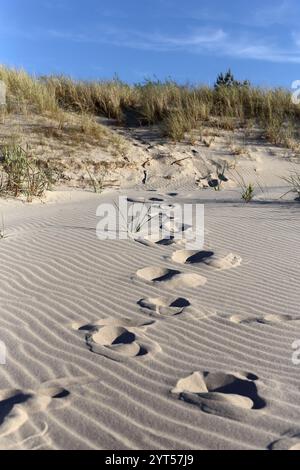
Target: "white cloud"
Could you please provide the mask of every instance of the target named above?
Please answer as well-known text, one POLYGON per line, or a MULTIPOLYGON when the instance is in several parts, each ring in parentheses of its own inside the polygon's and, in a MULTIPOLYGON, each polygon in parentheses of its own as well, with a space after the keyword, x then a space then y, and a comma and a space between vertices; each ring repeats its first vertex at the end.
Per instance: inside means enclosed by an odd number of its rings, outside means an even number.
POLYGON ((269 62, 286 63, 300 63, 300 52, 291 42, 291 47, 285 48, 279 47, 270 41, 269 43, 264 40, 254 40, 248 36, 248 38, 238 39, 235 41, 231 40, 229 41, 225 41, 222 47, 222 51, 224 55, 241 58, 257 60, 269 62))
POLYGON ((124 30, 112 27, 103 27, 95 34, 74 33, 65 31, 53 30, 48 30, 47 34, 54 38, 77 42, 104 43, 122 47, 159 51, 191 50, 195 48, 208 47, 213 44, 217 44, 226 38, 226 33, 221 29, 210 29, 206 28, 198 29, 189 34, 176 36, 172 35, 168 35, 156 32, 152 33, 145 33, 140 31, 128 30, 124 30))
POLYGON ((226 33, 221 29, 213 30, 209 30, 205 30, 199 31, 187 36, 166 36, 159 34, 152 37, 158 44, 173 47, 183 48, 190 47, 200 46, 204 44, 216 43, 222 40, 226 37, 226 33))
POLYGON ((96 35, 50 30, 48 34, 58 39, 99 44, 108 44, 120 47, 162 52, 167 52, 186 51, 187 53, 202 54, 213 54, 217 56, 225 56, 243 59, 249 59, 273 62, 286 63, 300 63, 300 34, 293 33, 291 37, 291 45, 285 48, 279 46, 274 42, 274 38, 260 37, 255 34, 247 32, 241 33, 227 33, 222 29, 213 29, 203 28, 192 31, 188 34, 170 35, 157 32, 147 33, 135 30, 124 30, 106 26, 99 29, 96 35))

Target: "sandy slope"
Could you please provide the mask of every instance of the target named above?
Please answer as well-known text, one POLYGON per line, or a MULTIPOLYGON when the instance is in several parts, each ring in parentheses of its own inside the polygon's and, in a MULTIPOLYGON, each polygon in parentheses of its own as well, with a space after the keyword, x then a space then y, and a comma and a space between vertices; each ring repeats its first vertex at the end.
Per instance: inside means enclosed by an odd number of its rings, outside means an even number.
POLYGON ((212 449, 296 448, 300 442, 300 390, 299 367, 292 363, 292 343, 300 338, 299 291, 300 230, 299 205, 292 202, 254 203, 246 206, 235 200, 236 193, 197 192, 190 190, 171 196, 163 192, 133 192, 132 197, 163 199, 162 204, 205 199, 205 250, 214 254, 204 259, 196 253, 185 253, 176 245, 143 244, 133 241, 101 241, 96 238, 96 207, 100 201, 116 198, 115 193, 98 196, 87 193, 73 200, 45 205, 2 204, 6 237, 0 241, 1 262, 0 279, 0 339, 7 344, 7 364, 0 367, 0 448, 33 449, 212 449), (176 271, 175 283, 167 270, 176 271))

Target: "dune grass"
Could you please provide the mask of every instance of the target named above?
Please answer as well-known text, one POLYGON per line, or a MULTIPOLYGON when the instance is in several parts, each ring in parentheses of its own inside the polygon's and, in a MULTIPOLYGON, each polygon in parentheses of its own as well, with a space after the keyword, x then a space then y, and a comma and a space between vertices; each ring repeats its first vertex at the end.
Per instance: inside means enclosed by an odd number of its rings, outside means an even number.
POLYGON ((188 132, 200 126, 207 121, 213 120, 221 128, 232 130, 242 124, 247 127, 247 122, 254 121, 264 129, 266 137, 272 142, 288 145, 293 144, 294 135, 291 129, 300 121, 300 106, 293 103, 289 91, 284 89, 265 89, 251 86, 247 81, 242 84, 237 83, 230 86, 223 85, 212 88, 204 86, 180 85, 171 80, 164 81, 148 80, 141 84, 129 85, 116 78, 109 81, 76 81, 64 76, 34 77, 21 70, 10 69, 2 66, 0 70, 0 79, 7 84, 7 112, 31 112, 48 115, 60 121, 63 112, 74 112, 85 115, 95 115, 115 119, 120 124, 126 124, 126 116, 129 111, 137 115, 141 124, 147 125, 160 124, 164 134, 175 141, 182 140, 188 132))
POLYGON ((12 144, 3 146, 0 149, 1 158, 0 173, 0 195, 18 197, 24 195, 27 201, 32 201, 33 197, 41 197, 47 189, 50 189, 55 180, 54 172, 49 167, 42 168, 37 160, 29 155, 21 146, 12 144))
POLYGON ((295 193, 297 196, 298 201, 300 197, 300 173, 295 169, 294 171, 289 174, 289 176, 281 178, 288 184, 290 188, 288 192, 287 192, 282 196, 280 197, 282 198, 288 194, 291 193, 295 193))

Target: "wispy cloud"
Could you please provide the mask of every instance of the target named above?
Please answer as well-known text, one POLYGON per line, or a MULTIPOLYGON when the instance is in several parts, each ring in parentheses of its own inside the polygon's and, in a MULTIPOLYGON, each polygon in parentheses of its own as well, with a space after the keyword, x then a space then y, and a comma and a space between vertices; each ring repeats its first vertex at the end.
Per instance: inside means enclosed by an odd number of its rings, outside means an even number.
POLYGON ((48 34, 54 38, 59 39, 70 40, 76 42, 104 43, 122 47, 126 47, 138 49, 157 51, 171 51, 184 50, 189 51, 195 48, 208 47, 212 44, 217 44, 226 38, 226 33, 221 29, 212 29, 204 28, 198 29, 188 34, 175 36, 163 34, 158 32, 146 33, 135 30, 126 30, 118 28, 105 26, 95 34, 75 33, 65 31, 53 30, 48 30, 48 34))
POLYGON ((191 31, 187 34, 173 35, 164 34, 156 31, 152 33, 147 33, 136 30, 126 30, 114 27, 104 26, 94 35, 53 30, 47 31, 53 38, 83 43, 108 44, 121 47, 161 52, 170 52, 183 51, 194 54, 213 54, 217 56, 226 56, 243 59, 249 59, 273 62, 286 63, 300 63, 300 34, 296 33, 291 33, 289 46, 283 47, 277 44, 273 37, 269 38, 248 32, 238 33, 227 32, 220 28, 216 29, 202 28, 191 31))

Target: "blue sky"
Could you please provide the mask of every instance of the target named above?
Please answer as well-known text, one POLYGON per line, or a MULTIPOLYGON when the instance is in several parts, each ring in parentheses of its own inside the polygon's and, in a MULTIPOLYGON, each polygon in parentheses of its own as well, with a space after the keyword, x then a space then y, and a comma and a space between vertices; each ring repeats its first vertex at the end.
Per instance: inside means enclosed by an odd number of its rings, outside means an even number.
POLYGON ((300 79, 300 0, 226 0, 72 0, 0 0, 0 63, 20 67, 37 74, 64 73, 76 78, 110 78, 115 74, 129 82, 139 82, 146 78, 173 78, 181 82, 196 82, 212 84, 218 72, 223 71, 230 67, 239 79, 247 79, 256 84, 290 86, 292 81, 300 79))

